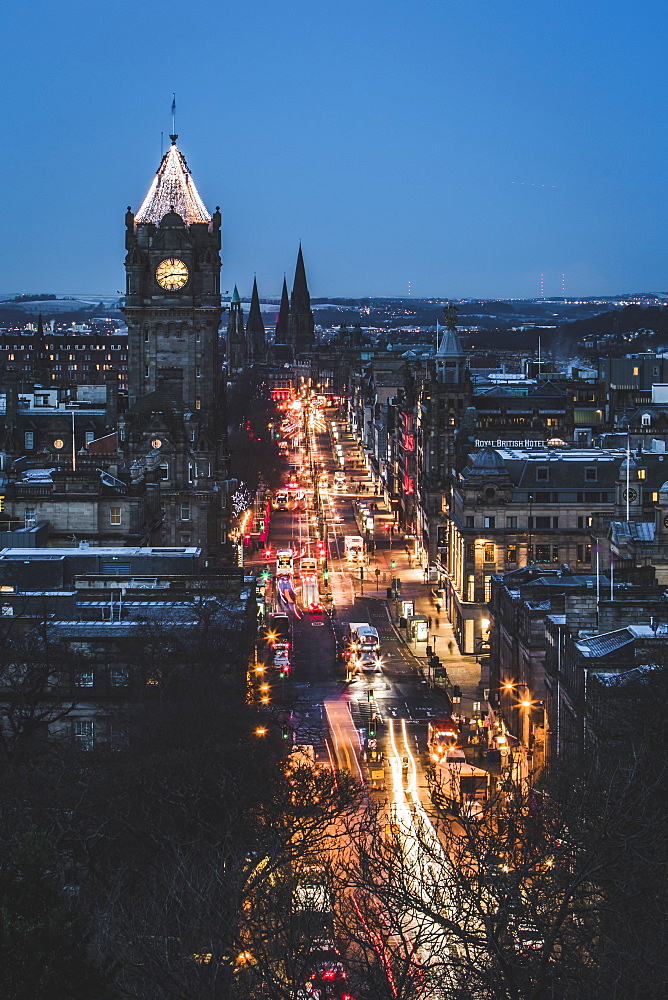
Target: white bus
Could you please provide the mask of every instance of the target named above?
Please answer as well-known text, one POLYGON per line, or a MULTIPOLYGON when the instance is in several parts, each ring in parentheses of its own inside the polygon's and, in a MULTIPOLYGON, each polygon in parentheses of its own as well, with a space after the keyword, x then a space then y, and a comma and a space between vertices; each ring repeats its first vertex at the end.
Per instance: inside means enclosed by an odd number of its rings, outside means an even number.
POLYGON ((364 542, 361 536, 344 536, 345 559, 349 562, 360 564, 364 562, 364 542))
POLYGON ((278 550, 276 556, 276 576, 292 576, 294 572, 294 558, 292 550, 278 550))

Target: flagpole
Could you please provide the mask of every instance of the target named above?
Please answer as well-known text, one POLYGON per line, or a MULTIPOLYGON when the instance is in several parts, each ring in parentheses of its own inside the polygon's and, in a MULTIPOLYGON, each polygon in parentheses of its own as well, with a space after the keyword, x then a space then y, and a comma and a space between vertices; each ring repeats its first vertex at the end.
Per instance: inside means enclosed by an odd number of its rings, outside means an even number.
POLYGON ((172 135, 175 136, 175 116, 176 108, 175 93, 173 93, 173 98, 171 110, 172 116, 172 135))
POLYGON ((630 519, 630 436, 627 431, 627 444, 626 467, 626 517, 627 523, 630 519))

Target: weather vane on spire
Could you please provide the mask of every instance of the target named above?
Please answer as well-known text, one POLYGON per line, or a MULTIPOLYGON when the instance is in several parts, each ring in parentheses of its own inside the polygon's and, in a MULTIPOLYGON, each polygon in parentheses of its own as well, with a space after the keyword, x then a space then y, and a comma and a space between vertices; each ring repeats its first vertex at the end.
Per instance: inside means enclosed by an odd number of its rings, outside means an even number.
POLYGON ((176 143, 177 136, 175 130, 175 122, 176 106, 175 93, 173 93, 173 98, 171 107, 172 123, 172 133, 170 136, 172 143, 176 143))

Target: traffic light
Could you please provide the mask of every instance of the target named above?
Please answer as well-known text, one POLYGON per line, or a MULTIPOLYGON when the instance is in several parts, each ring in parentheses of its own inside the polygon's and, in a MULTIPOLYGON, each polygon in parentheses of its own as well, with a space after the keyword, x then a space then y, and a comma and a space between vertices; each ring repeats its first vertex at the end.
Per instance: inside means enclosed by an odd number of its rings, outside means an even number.
POLYGON ((390 563, 391 570, 396 568, 396 562, 393 558, 390 563))
POLYGON ((323 578, 326 582, 327 581, 329 577, 329 571, 326 565, 323 569, 323 578))
POLYGON ((370 702, 374 702, 375 700, 375 696, 374 691, 370 689, 368 692, 368 701, 370 702))
POLYGON ((4 495, 0 495, 0 512, 4 512, 5 497, 4 495))
POLYGON ((261 579, 266 582, 270 579, 270 575, 269 570, 265 569, 262 573, 261 575, 261 579))
POLYGON ((282 738, 286 741, 289 737, 289 728, 287 725, 283 725, 282 728, 282 738))
POLYGON ((369 737, 375 737, 376 735, 376 725, 375 720, 372 720, 369 725, 369 737))

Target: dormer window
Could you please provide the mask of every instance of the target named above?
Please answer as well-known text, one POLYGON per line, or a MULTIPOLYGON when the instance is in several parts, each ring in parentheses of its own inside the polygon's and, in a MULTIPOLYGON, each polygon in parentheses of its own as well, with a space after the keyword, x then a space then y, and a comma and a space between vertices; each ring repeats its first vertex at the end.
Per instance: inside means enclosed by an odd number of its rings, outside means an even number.
POLYGON ((596 467, 586 467, 585 470, 585 482, 597 482, 597 471, 598 471, 596 467))
POLYGON ((640 467, 637 471, 637 476, 638 480, 645 480, 646 478, 646 469, 640 467))
POLYGON ((648 413, 643 413, 641 416, 641 424, 643 427, 647 427, 651 425, 651 415, 648 413))
POLYGON ((549 468, 546 466, 538 466, 536 469, 536 482, 549 482, 549 468))

